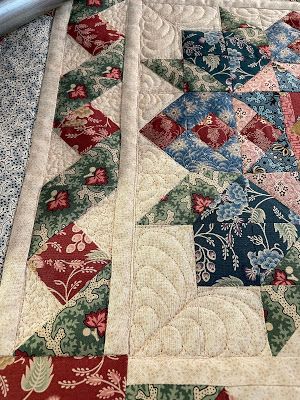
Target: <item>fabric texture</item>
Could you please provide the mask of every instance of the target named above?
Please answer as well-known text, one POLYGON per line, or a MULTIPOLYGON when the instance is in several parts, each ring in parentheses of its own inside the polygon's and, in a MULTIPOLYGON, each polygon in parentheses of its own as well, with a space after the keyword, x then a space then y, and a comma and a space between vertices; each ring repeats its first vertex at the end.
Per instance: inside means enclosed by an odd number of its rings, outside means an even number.
POLYGON ((288 1, 235 0, 229 3, 225 0, 75 0, 58 11, 54 21, 45 76, 53 85, 43 85, 41 102, 43 129, 34 130, 32 147, 11 241, 19 249, 19 236, 25 241, 17 257, 10 244, 0 293, 5 331, 0 340, 0 387, 3 398, 60 400, 75 398, 130 400, 238 400, 262 398, 295 399, 299 394, 300 346, 300 225, 299 172, 300 14, 300 4, 288 1), (31 170, 37 156, 48 161, 39 173, 31 170), (50 99, 48 112, 44 110, 48 93, 50 99), (28 203, 28 188, 33 191, 32 201, 28 203))
POLYGON ((49 15, 40 17, 14 32, 2 38, 0 44, 0 74, 1 78, 0 89, 2 98, 0 108, 1 121, 0 125, 1 143, 1 180, 0 245, 0 276, 2 276, 3 264, 17 204, 25 172, 31 141, 32 130, 36 115, 40 91, 47 57, 49 36, 53 17, 49 15))

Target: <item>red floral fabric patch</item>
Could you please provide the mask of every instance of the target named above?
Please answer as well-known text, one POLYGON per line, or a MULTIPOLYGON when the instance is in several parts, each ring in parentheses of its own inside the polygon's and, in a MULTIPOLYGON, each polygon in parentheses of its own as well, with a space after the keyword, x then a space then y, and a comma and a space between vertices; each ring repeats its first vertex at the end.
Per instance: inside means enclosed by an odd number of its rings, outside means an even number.
POLYGON ((101 259, 101 252, 97 245, 78 227, 72 223, 57 234, 50 238, 43 246, 40 252, 31 257, 28 262, 29 266, 37 273, 40 278, 47 286, 53 295, 63 304, 64 304, 83 288, 85 284, 89 281, 105 267, 109 263, 109 259, 101 259))
POLYGON ((192 194, 192 207, 195 213, 199 214, 203 213, 203 212, 213 201, 214 200, 209 197, 206 197, 200 194, 192 194))
POLYGON ((76 41, 90 53, 93 55, 96 55, 107 48, 113 43, 124 36, 124 35, 118 32, 110 26, 106 21, 102 20, 98 14, 96 14, 84 19, 77 23, 68 25, 68 34, 73 37, 76 41))
POLYGON ((164 114, 160 114, 155 117, 147 124, 142 128, 140 132, 151 141, 155 144, 162 149, 166 147, 171 143, 180 135, 184 132, 184 128, 169 117, 164 114))
POLYGON ((86 0, 86 5, 90 7, 92 6, 99 7, 102 5, 102 0, 86 0))
POLYGON ((70 207, 69 200, 69 195, 67 191, 53 191, 52 196, 47 202, 47 210, 49 211, 53 211, 62 210, 70 207))
POLYGON ((265 151, 269 149, 272 144, 277 141, 282 134, 281 130, 276 128, 269 122, 265 120, 261 117, 259 115, 255 115, 254 117, 246 126, 241 132, 242 136, 243 135, 252 142, 263 150, 265 151))
POLYGON ((277 269, 275 269, 273 277, 275 277, 274 278, 271 284, 274 285, 294 285, 295 283, 295 281, 288 279, 285 271, 277 269))
MULTIPOLYGON (((99 310, 95 312, 88 313, 85 317, 84 324, 89 328, 96 328, 97 332, 100 337, 104 336, 106 328, 108 310, 106 309, 102 309, 104 310, 99 310)), ((90 334, 90 330, 86 333, 90 334)))
POLYGON ((229 138, 235 134, 234 130, 227 125, 222 121, 214 114, 210 113, 205 119, 198 124, 192 128, 192 131, 204 142, 212 148, 217 149, 227 142, 229 138))
POLYGON ((293 11, 286 15, 282 20, 289 25, 294 28, 300 30, 300 13, 293 11))
POLYGON ((94 147, 97 143, 111 135, 119 130, 119 127, 99 110, 95 108, 89 103, 81 107, 74 111, 70 111, 64 120, 60 123, 54 123, 54 127, 58 129, 58 133, 63 140, 70 146, 77 150, 80 154, 85 152, 94 147))
POLYGON ((22 355, 15 357, 0 357, 0 379, 2 395, 7 400, 19 400, 23 399, 38 400, 53 400, 96 399, 125 400, 127 369, 127 356, 79 357, 25 357, 22 355))
POLYGON ((76 84, 78 85, 72 84, 70 90, 68 90, 68 95, 70 99, 83 99, 87 97, 88 95, 86 86, 82 84, 76 84))

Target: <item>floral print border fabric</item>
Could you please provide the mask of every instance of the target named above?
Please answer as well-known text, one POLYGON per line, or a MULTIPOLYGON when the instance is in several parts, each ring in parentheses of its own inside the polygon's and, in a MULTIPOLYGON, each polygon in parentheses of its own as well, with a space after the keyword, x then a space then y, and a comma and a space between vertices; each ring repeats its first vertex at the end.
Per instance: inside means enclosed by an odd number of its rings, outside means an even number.
POLYGON ((88 357, 38 357, 28 358, 21 354, 15 357, 2 357, 0 363, 0 387, 3 398, 10 399, 44 399, 55 400, 62 399, 87 398, 104 399, 109 398, 113 400, 121 399, 125 399, 127 364, 127 356, 88 357))

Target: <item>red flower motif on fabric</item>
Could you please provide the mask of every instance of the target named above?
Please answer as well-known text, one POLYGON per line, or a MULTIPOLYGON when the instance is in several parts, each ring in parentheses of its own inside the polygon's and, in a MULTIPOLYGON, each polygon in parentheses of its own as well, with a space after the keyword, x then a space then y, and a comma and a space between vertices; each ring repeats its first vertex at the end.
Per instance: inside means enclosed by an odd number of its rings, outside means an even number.
POLYGON ((161 148, 165 148, 184 132, 184 128, 178 124, 172 119, 166 115, 161 113, 155 117, 146 125, 139 131, 151 141, 161 148))
POLYGON ((201 214, 213 201, 211 198, 202 196, 201 194, 193 194, 192 197, 192 207, 195 213, 201 214))
POLYGON ((118 79, 116 80, 121 79, 122 75, 122 72, 120 68, 114 67, 108 67, 107 69, 108 71, 104 73, 105 78, 118 79))
POLYGON ((118 32, 107 23, 106 21, 102 20, 98 14, 95 14, 80 21, 76 23, 70 23, 68 26, 68 34, 73 37, 76 41, 92 55, 96 55, 107 48, 113 43, 123 37, 125 36, 118 32))
POLYGON ((106 169, 102 168, 97 168, 91 172, 91 176, 86 177, 85 184, 88 185, 104 185, 108 183, 108 177, 106 169))
POLYGON ((68 192, 64 191, 58 191, 60 192, 54 191, 51 194, 53 197, 47 201, 47 207, 48 211, 53 211, 62 210, 70 207, 69 201, 69 197, 68 192))
POLYGON ((274 274, 273 280, 271 284, 274 285, 282 285, 286 286, 289 285, 293 285, 296 283, 292 280, 289 280, 285 271, 277 269, 275 269, 274 274))
POLYGON ((192 131, 204 142, 212 148, 217 149, 225 143, 235 134, 234 130, 227 125, 214 114, 210 113, 205 119, 198 124, 192 128, 192 131))
POLYGON ((266 55, 267 57, 271 57, 272 53, 271 52, 270 46, 266 45, 261 45, 263 46, 259 46, 259 49, 261 53, 266 55))
POLYGON ((102 1, 100 0, 87 0, 86 3, 87 6, 96 6, 98 7, 102 5, 102 1))
POLYGON ((78 98, 82 99, 87 97, 87 93, 86 88, 85 86, 81 84, 76 84, 78 85, 71 85, 71 89, 68 91, 68 95, 70 99, 78 99, 78 98))
POLYGON ((87 327, 92 328, 96 328, 97 332, 100 337, 104 336, 106 328, 107 318, 107 309, 102 309, 104 310, 99 310, 95 312, 91 312, 91 313, 85 315, 84 323, 87 327))

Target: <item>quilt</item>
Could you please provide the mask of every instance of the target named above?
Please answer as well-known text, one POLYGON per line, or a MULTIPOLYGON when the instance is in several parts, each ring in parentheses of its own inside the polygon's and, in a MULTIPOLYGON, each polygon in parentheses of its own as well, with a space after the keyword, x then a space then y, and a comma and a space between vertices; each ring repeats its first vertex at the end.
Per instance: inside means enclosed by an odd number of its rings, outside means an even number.
POLYGON ((213 400, 300 399, 300 18, 300 3, 281 0, 73 0, 56 11, 52 26, 47 59, 25 175, 4 261, 0 292, 0 400, 68 400, 81 399, 136 400, 213 400))

